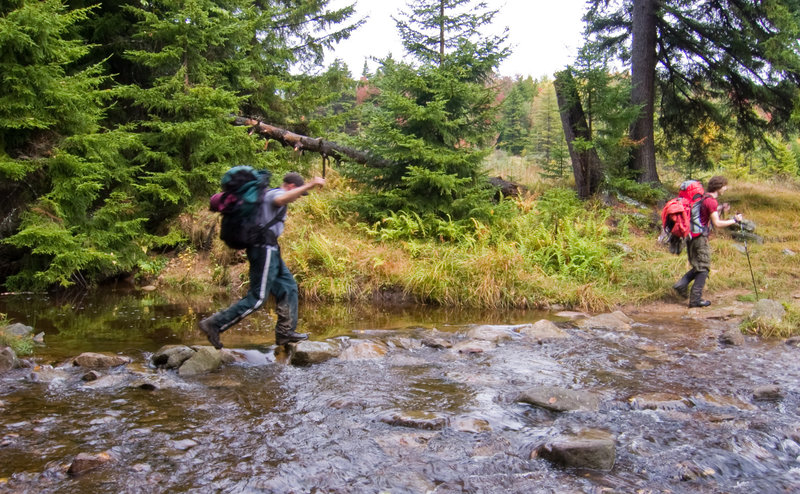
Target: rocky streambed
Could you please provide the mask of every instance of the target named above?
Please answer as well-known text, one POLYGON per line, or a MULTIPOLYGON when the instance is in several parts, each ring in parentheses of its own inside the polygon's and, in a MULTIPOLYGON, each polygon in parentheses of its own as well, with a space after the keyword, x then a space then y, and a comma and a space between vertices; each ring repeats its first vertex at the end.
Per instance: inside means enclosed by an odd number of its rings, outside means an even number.
POLYGON ((663 314, 551 314, 548 319, 512 324, 427 324, 363 328, 284 347, 255 343, 220 350, 175 340, 152 351, 88 349, 71 356, 26 358, 0 375, 0 492, 404 492, 795 492, 800 490, 800 349, 794 344, 724 336, 735 333, 737 312, 685 312, 663 314))

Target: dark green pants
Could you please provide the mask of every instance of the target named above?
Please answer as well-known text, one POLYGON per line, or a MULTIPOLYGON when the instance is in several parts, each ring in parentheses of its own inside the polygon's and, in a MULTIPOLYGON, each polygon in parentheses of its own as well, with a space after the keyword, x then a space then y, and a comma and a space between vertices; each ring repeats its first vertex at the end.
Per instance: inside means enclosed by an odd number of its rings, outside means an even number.
POLYGON ((687 242, 687 253, 689 262, 692 267, 673 287, 682 291, 688 289, 689 284, 693 282, 690 294, 690 304, 701 302, 705 283, 709 275, 710 269, 710 249, 707 236, 703 235, 692 239, 687 242))
POLYGON ((271 293, 276 299, 276 311, 278 318, 275 330, 277 335, 287 335, 296 330, 298 319, 298 291, 296 282, 281 258, 279 249, 267 246, 249 247, 246 252, 250 267, 249 272, 250 287, 246 296, 226 309, 215 314, 210 318, 210 322, 223 332, 246 317, 264 303, 271 293))

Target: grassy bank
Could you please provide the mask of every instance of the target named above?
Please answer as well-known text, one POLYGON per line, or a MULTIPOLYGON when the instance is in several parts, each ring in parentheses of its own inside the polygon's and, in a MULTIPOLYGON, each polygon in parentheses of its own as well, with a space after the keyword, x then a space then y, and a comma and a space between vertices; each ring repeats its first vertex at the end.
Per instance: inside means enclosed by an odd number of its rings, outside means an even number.
MULTIPOLYGON (((617 305, 671 299, 670 285, 688 269, 685 255, 674 256, 656 242, 659 220, 655 205, 642 209, 615 200, 609 205, 597 201, 578 203, 569 190, 533 183, 531 195, 497 206, 511 212, 490 225, 477 224, 459 240, 444 242, 437 238, 381 233, 376 225, 364 225, 341 204, 353 191, 345 181, 333 175, 325 190, 294 203, 282 244, 284 258, 297 279, 303 297, 310 300, 347 301, 396 300, 400 297, 422 303, 485 308, 547 308, 555 305, 591 311, 604 310, 617 305)), ((800 191, 796 185, 733 182, 723 200, 758 224, 757 233, 765 238, 764 245, 747 244, 760 296, 789 301, 798 289, 798 258, 787 251, 800 252, 800 191)), ((183 217, 181 227, 192 245, 157 272, 160 282, 192 290, 226 286, 238 294, 246 288, 246 264, 241 254, 226 249, 210 231, 217 218, 200 209, 183 217)), ((713 270, 706 293, 734 292, 744 296, 754 290, 743 246, 724 231, 712 234, 713 270)))

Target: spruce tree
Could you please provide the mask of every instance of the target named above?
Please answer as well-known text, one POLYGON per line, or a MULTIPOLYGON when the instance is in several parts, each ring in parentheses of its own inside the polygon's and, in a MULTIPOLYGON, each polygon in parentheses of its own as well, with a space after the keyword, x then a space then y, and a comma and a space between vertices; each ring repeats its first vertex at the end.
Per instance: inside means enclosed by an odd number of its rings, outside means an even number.
POLYGON ((510 90, 503 100, 500 109, 499 134, 497 148, 506 150, 512 154, 519 156, 523 154, 530 140, 531 120, 531 107, 534 96, 535 86, 531 78, 524 79, 520 77, 511 84, 510 90))

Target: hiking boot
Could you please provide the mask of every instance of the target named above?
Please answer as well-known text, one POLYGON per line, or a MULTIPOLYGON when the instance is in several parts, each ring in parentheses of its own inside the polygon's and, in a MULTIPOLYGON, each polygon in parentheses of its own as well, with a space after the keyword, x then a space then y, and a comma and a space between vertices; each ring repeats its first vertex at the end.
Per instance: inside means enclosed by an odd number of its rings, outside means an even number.
POLYGON ((689 308, 707 307, 711 305, 711 302, 707 300, 702 300, 698 301, 694 301, 689 303, 689 308))
POLYGON ((292 331, 291 333, 285 334, 276 334, 276 345, 282 346, 287 344, 302 341, 308 339, 308 334, 292 331))
POLYGON ((681 298, 685 299, 689 297, 689 293, 688 288, 687 286, 677 284, 672 286, 672 288, 681 298))
POLYGON ((202 319, 198 324, 200 329, 206 336, 208 340, 214 348, 219 349, 224 348, 219 338, 219 330, 214 326, 210 320, 210 318, 202 319))

